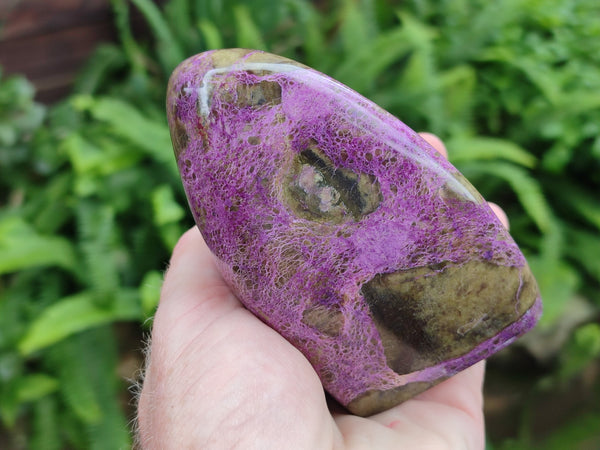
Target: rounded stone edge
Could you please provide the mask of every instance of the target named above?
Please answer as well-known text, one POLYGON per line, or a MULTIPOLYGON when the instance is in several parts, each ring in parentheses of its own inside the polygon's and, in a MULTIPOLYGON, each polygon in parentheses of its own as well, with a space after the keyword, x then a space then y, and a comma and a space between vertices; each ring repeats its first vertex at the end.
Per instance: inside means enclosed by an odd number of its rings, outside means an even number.
POLYGON ((541 296, 538 296, 532 306, 516 321, 502 330, 495 336, 483 342, 469 352, 461 356, 407 375, 415 378, 410 383, 387 390, 371 390, 361 394, 344 406, 353 414, 364 417, 370 416, 387 410, 408 400, 451 377, 508 346, 535 326, 542 313, 542 303, 541 296))

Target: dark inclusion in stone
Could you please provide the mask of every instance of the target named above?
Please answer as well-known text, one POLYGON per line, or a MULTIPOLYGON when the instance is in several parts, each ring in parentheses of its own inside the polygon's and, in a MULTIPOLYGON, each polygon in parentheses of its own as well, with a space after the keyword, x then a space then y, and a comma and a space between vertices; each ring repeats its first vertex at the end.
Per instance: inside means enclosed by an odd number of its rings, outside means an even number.
POLYGON ((533 304, 537 296, 537 288, 531 274, 527 273, 525 279, 519 279, 517 268, 493 265, 487 262, 470 261, 460 265, 444 264, 436 268, 428 267, 418 267, 386 274, 378 274, 362 286, 362 293, 369 306, 382 339, 388 365, 398 374, 406 374, 466 353, 479 343, 495 335, 495 330, 511 320, 516 314, 520 316, 533 304))
POLYGON ((236 87, 237 99, 236 106, 241 107, 249 106, 254 108, 269 104, 273 105, 281 102, 281 87, 278 82, 261 81, 253 84, 241 84, 236 87))
POLYGON ((350 219, 357 221, 362 217, 376 210, 382 200, 379 184, 374 176, 363 173, 356 173, 345 168, 336 167, 323 151, 318 148, 316 141, 312 140, 306 148, 295 156, 290 179, 286 181, 287 200, 290 206, 298 216, 311 220, 322 221, 337 223, 350 219))
POLYGON ((179 120, 175 122, 175 126, 171 133, 175 154, 178 155, 182 150, 186 148, 189 142, 188 136, 185 128, 183 124, 179 120))
POLYGON ((167 112, 176 158, 192 213, 229 286, 249 310, 296 346, 308 358, 328 391, 354 414, 371 415, 403 402, 504 347, 534 326, 541 312, 541 301, 535 279, 517 246, 471 183, 406 125, 345 86, 297 62, 259 51, 235 49, 206 52, 182 62, 169 80, 167 112))

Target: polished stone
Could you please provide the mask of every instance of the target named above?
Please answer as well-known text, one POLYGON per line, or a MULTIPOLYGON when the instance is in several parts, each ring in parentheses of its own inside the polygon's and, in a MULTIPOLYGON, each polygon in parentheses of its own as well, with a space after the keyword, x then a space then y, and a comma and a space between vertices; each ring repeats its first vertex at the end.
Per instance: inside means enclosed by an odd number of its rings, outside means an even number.
POLYGON ((497 351, 534 326, 542 307, 537 285, 519 248, 472 185, 447 161, 406 125, 347 87, 297 62, 259 51, 234 49, 206 52, 184 61, 173 73, 168 87, 167 112, 178 166, 193 215, 227 282, 247 308, 301 350, 320 376, 325 388, 354 414, 369 415, 394 406, 497 351))

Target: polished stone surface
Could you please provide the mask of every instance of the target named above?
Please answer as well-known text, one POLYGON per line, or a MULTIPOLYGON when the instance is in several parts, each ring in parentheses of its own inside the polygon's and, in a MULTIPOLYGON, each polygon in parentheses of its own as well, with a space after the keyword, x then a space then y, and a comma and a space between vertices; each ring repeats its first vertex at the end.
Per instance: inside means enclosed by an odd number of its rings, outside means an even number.
POLYGON ((167 111, 177 161, 188 200, 197 224, 218 261, 223 276, 247 308, 296 346, 311 362, 327 390, 354 414, 369 415, 398 404, 508 345, 535 325, 542 309, 537 285, 520 250, 477 191, 455 168, 402 122, 340 83, 292 60, 257 51, 233 49, 202 53, 185 61, 174 71, 168 87, 167 111))

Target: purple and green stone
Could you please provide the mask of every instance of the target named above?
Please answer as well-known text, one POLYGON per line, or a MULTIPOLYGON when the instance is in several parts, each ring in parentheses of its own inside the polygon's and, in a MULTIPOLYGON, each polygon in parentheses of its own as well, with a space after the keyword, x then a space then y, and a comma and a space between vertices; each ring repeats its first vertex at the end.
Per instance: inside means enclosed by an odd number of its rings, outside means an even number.
POLYGON ((538 286, 518 246, 473 186, 413 130, 376 105, 340 83, 295 61, 260 51, 231 49, 206 52, 183 61, 171 77, 167 97, 167 112, 178 166, 192 213, 228 284, 247 308, 298 348, 314 366, 326 390, 351 412, 364 416, 380 412, 408 399, 507 346, 534 326, 542 311, 538 286))

